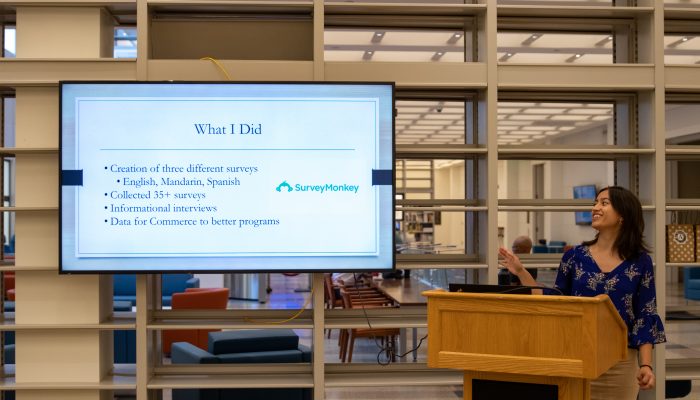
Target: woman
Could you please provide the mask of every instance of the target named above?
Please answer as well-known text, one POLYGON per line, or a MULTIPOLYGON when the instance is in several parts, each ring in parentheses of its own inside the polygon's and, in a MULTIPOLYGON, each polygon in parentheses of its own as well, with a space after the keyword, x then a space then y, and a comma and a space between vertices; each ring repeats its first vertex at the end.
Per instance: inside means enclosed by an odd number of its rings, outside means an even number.
MULTIPOLYGON (((594 239, 583 243, 565 253, 558 269, 555 285, 564 295, 585 296, 608 295, 628 327, 628 358, 591 383, 591 399, 636 400, 639 389, 652 389, 655 385, 655 378, 652 366, 652 346, 666 341, 663 325, 657 313, 653 265, 643 238, 644 224, 641 205, 636 196, 626 189, 615 185, 599 190, 592 211, 592 227, 598 231, 594 239)), ((498 254, 503 258, 501 264, 520 279, 523 285, 538 285, 524 267, 517 256, 502 247, 498 254)))

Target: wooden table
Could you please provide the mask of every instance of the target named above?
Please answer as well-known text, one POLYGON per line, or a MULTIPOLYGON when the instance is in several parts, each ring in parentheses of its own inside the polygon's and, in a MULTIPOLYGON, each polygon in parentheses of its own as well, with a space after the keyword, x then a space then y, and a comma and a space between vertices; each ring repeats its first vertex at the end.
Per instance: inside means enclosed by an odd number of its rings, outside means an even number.
MULTIPOLYGON (((418 280, 418 279, 405 278, 403 279, 387 279, 374 281, 375 286, 402 308, 411 307, 416 307, 424 309, 427 307, 427 299, 421 293, 427 290, 435 289, 434 287, 418 280)), ((407 350, 407 341, 406 328, 400 328, 399 354, 405 354, 407 350)), ((412 328, 412 344, 415 348, 417 344, 417 326, 412 328)), ((417 351, 413 351, 413 362, 417 361, 417 351)))

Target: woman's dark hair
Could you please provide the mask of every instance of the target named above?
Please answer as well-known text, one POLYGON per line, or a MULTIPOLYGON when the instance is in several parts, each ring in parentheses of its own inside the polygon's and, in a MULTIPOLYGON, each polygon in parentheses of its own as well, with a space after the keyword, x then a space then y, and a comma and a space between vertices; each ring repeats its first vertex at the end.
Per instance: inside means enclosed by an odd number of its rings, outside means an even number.
MULTIPOLYGON (((614 244, 614 247, 622 259, 634 259, 638 257, 641 252, 649 252, 649 248, 644 241, 643 237, 644 227, 644 222, 641 204, 638 198, 629 190, 619 186, 609 186, 599 190, 596 197, 602 192, 607 190, 609 193, 609 198, 612 208, 622 217, 622 223, 619 234, 614 244)), ((589 246, 595 244, 599 238, 597 233, 595 237, 592 241, 583 242, 584 245, 589 246)))

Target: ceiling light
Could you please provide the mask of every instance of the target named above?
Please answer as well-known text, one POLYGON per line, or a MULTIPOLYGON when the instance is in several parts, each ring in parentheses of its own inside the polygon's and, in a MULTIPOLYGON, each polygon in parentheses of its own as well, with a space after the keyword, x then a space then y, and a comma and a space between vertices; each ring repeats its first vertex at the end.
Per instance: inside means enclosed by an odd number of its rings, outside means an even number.
POLYGON ((679 45, 685 43, 696 37, 692 36, 684 36, 679 39, 678 39, 673 42, 669 43, 666 47, 670 48, 674 48, 679 45))
POLYGON ((459 32, 455 32, 447 41, 448 44, 455 44, 463 37, 463 33, 459 32))
POLYGON ((578 59, 579 59, 584 55, 581 53, 576 53, 565 60, 565 62, 569 63, 573 62, 578 59))
POLYGON ((598 47, 602 47, 606 45, 614 39, 613 35, 609 35, 595 43, 595 46, 598 47))
POLYGON ((385 35, 386 32, 382 31, 379 31, 375 32, 371 40, 372 43, 377 43, 381 42, 381 41, 385 35))
POLYGON ((441 57, 445 54, 445 52, 439 51, 435 53, 434 53, 432 57, 431 58, 432 61, 439 61, 441 57))
POLYGON ((507 61, 512 57, 514 56, 514 53, 508 52, 506 53, 498 59, 499 62, 503 62, 507 61))
POLYGON ((362 59, 366 61, 368 61, 372 59, 374 52, 375 51, 368 50, 364 52, 362 59))
POLYGON ((542 36, 542 34, 538 33, 533 33, 535 34, 531 34, 528 38, 521 42, 521 45, 526 46, 532 45, 531 44, 542 36))

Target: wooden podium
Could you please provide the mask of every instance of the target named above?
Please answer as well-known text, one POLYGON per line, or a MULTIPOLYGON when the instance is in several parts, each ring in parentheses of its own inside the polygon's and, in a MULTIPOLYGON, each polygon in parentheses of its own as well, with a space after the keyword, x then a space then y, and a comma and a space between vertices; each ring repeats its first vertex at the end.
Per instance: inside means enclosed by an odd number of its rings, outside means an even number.
POLYGON ((464 371, 464 400, 483 400, 472 395, 482 393, 485 387, 513 388, 518 393, 528 392, 521 388, 537 390, 547 389, 556 394, 543 397, 561 400, 586 400, 590 398, 590 380, 596 378, 627 356, 627 328, 607 296, 585 297, 472 293, 458 293, 432 290, 423 293, 428 299, 428 332, 429 336, 428 367, 460 369, 464 371))

